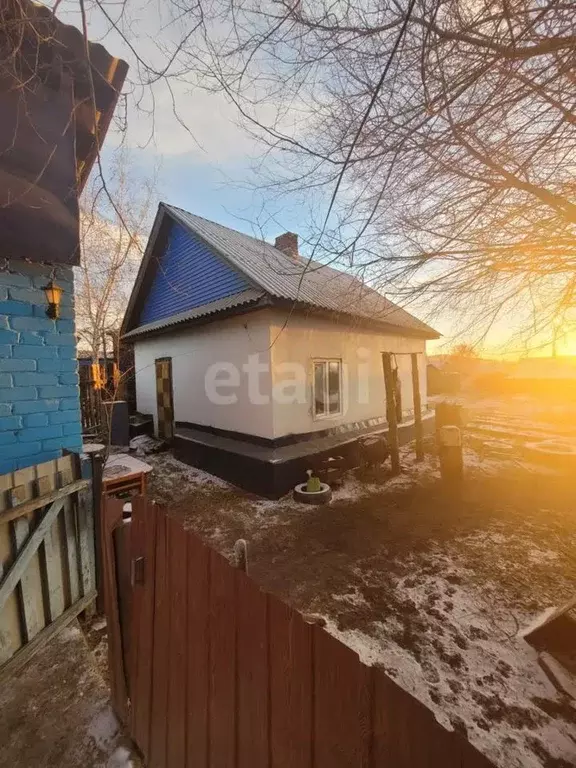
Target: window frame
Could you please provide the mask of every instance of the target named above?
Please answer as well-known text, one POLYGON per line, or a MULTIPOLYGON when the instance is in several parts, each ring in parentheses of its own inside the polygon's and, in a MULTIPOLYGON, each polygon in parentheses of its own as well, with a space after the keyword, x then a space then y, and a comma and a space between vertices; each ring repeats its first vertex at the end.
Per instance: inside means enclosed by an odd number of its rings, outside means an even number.
POLYGON ((312 359, 312 415, 314 420, 324 420, 338 417, 343 415, 343 362, 341 358, 327 358, 319 357, 312 359), (338 411, 330 412, 329 407, 329 363, 336 363, 338 366, 338 383, 339 405, 338 411), (323 401, 325 408, 325 413, 316 413, 316 366, 322 364, 324 368, 324 384, 323 401))

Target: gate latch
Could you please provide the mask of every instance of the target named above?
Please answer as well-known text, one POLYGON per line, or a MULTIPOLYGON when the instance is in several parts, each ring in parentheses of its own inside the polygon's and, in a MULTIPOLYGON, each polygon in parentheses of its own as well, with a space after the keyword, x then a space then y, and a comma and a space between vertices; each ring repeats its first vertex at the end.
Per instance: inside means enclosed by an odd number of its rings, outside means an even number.
POLYGON ((145 558, 143 556, 132 559, 131 564, 131 586, 139 585, 143 585, 145 581, 145 558))

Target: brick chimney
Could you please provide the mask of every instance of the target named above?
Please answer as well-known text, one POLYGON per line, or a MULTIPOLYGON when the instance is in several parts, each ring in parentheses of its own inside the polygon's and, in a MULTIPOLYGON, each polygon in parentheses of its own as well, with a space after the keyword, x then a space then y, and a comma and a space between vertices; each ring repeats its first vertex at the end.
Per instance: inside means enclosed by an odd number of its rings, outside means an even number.
POLYGON ((294 233, 288 232, 276 237, 275 247, 293 259, 298 261, 298 235, 294 233))

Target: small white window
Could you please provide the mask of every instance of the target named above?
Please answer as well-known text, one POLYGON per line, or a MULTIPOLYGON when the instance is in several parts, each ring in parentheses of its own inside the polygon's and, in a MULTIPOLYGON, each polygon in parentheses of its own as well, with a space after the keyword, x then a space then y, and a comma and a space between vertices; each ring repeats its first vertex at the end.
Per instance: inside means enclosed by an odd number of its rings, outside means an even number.
POLYGON ((313 382, 314 418, 322 418, 342 414, 342 365, 341 360, 315 360, 313 364, 313 382))

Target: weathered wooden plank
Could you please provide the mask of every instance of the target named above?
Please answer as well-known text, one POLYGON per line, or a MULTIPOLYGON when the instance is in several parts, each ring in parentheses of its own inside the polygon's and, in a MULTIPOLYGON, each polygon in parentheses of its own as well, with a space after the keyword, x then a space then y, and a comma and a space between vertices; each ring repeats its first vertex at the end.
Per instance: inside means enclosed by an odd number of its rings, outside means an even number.
POLYGON ((58 527, 58 520, 56 519, 49 528, 39 548, 39 554, 45 614, 47 623, 53 621, 64 612, 66 605, 62 577, 62 567, 60 545, 60 539, 58 527))
POLYGON ((147 763, 149 759, 150 719, 151 707, 153 642, 155 579, 156 529, 157 509, 155 505, 146 502, 145 498, 137 498, 132 500, 132 526, 130 540, 132 562, 139 558, 144 557, 143 579, 139 581, 133 579, 132 597, 133 601, 132 622, 132 635, 135 639, 132 650, 132 667, 130 671, 129 691, 131 703, 131 734, 141 751, 147 763))
POLYGON ((78 478, 76 474, 77 464, 76 454, 70 453, 56 459, 57 469, 56 481, 58 486, 61 487, 68 485, 78 478))
POLYGON ((76 517, 78 540, 78 557, 80 581, 80 585, 82 594, 86 594, 93 590, 95 585, 94 558, 94 544, 89 520, 93 513, 92 506, 92 495, 90 489, 85 489, 77 494, 75 501, 76 517))
POLYGON ((28 643, 19 650, 4 665, 0 667, 0 685, 4 685, 9 677, 16 673, 29 662, 33 655, 43 648, 54 636, 78 616, 95 598, 95 591, 85 596, 70 607, 52 623, 48 625, 28 643))
POLYGON ((313 627, 314 689, 314 765, 318 768, 369 768, 371 753, 371 681, 370 670, 361 663, 356 653, 327 633, 324 629, 316 625, 313 627))
POLYGON ((312 688, 312 627, 304 622, 298 614, 278 599, 269 596, 269 608, 270 700, 271 755, 273 768, 310 768, 312 764, 313 735, 312 688))
POLYGON ((188 542, 187 562, 188 566, 188 633, 187 704, 187 768, 208 768, 208 714, 210 681, 209 624, 210 584, 209 551, 192 532, 187 532, 188 542))
POLYGON ((1 520, 2 513, 10 506, 9 491, 13 486, 13 473, 7 473, 0 476, 0 518, 1 520))
POLYGON ((237 614, 238 706, 238 768, 269 768, 269 669, 268 646, 268 597, 242 572, 236 572, 238 604, 237 614))
MULTIPOLYGON (((18 651, 22 644, 21 623, 17 596, 14 592, 8 598, 4 606, 0 611, 0 665, 18 651)), ((0 581, 14 560, 13 544, 10 524, 0 525, 0 581)))
POLYGON ((6 509, 0 513, 0 524, 29 514, 37 509, 41 508, 50 504, 73 493, 74 493, 90 487, 90 480, 77 480, 66 486, 39 497, 31 499, 10 509, 6 509))
POLYGON ((418 363, 418 353, 411 353, 411 360, 413 397, 415 432, 415 439, 416 457, 420 462, 424 457, 424 450, 423 431, 420 386, 418 363))
POLYGON ((167 712, 168 690, 168 656, 169 640, 168 633, 169 611, 168 576, 168 562, 166 526, 166 515, 162 512, 157 520, 156 553, 155 559, 156 569, 155 574, 154 627, 152 665, 152 703, 150 737, 150 768, 166 768, 167 712))
MULTIPOLYGON (((28 588, 26 571, 42 540, 53 523, 64 504, 64 499, 59 499, 46 511, 42 519, 30 535, 29 522, 27 518, 19 518, 12 523, 15 548, 15 560, 0 584, 0 610, 4 604, 8 596, 15 588, 18 582, 24 580, 23 591, 25 592, 28 588)), ((42 619, 40 629, 45 624, 42 619)))
POLYGON ((63 515, 65 536, 65 546, 66 558, 68 569, 68 577, 71 603, 78 601, 81 594, 79 572, 78 549, 78 541, 75 510, 70 496, 66 496, 63 501, 64 503, 63 515))
POLYGON ((210 667, 211 681, 209 707, 209 742, 210 768, 229 768, 236 765, 236 616, 235 571, 223 557, 211 549, 210 554, 210 580, 211 584, 210 605, 210 667))
POLYGON ((177 768, 185 768, 186 760, 186 695, 187 649, 187 536, 180 522, 173 518, 167 518, 167 529, 168 551, 170 555, 168 583, 170 604, 169 613, 169 657, 167 759, 167 765, 177 768))
POLYGON ((22 634, 24 642, 29 642, 44 628, 46 621, 44 616, 40 568, 39 560, 36 553, 44 533, 36 537, 30 533, 30 520, 26 518, 20 518, 12 523, 15 557, 14 563, 0 586, 0 609, 3 605, 9 593, 15 590, 18 596, 19 606, 22 624, 22 634))

